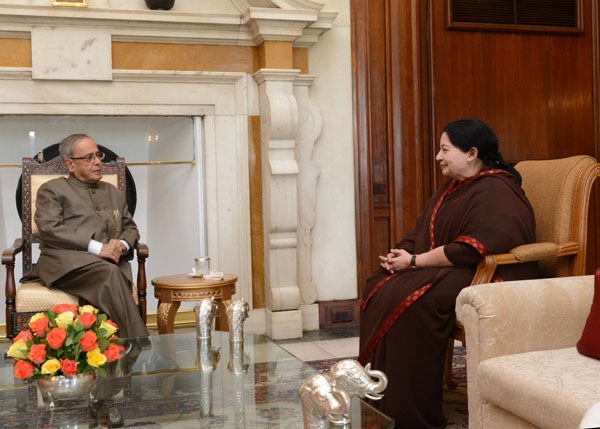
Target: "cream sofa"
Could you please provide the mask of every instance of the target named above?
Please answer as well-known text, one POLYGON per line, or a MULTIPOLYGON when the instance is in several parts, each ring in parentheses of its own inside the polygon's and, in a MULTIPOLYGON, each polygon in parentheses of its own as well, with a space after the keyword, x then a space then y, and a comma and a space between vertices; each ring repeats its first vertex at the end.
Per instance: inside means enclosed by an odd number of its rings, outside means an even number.
POLYGON ((575 348, 583 330, 593 297, 593 276, 572 277, 509 282, 474 286, 463 289, 457 298, 456 309, 457 317, 465 327, 467 354, 467 379, 469 422, 469 428, 577 428, 588 408, 600 399, 600 361, 580 355, 575 348))

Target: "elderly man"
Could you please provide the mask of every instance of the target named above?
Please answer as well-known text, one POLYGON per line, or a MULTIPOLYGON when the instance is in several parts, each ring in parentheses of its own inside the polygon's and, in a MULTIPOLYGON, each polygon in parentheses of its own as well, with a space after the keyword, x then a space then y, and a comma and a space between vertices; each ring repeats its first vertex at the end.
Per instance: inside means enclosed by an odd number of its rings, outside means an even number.
POLYGON ((39 278, 43 284, 66 291, 83 299, 107 314, 118 325, 120 337, 140 337, 148 334, 132 296, 132 276, 129 261, 133 254, 133 247, 139 238, 139 232, 128 210, 124 194, 113 186, 101 181, 103 169, 102 160, 104 156, 91 138, 83 134, 74 134, 64 139, 59 146, 59 151, 70 171, 68 178, 53 179, 41 186, 37 194, 35 219, 39 232, 41 254, 34 270, 26 279, 39 278))

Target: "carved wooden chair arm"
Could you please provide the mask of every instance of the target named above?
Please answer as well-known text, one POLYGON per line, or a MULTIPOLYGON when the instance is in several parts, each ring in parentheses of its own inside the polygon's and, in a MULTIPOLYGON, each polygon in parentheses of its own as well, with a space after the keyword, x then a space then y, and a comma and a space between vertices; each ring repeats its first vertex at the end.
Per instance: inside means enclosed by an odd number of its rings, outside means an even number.
POLYGON ((137 253, 138 261, 140 258, 144 259, 148 258, 149 254, 149 250, 147 245, 144 243, 137 242, 134 247, 137 253))
POLYGON ((11 264, 14 265, 15 256, 23 250, 24 239, 19 238, 14 241, 12 246, 6 249, 2 253, 2 264, 7 265, 11 264))
POLYGON ((547 243, 535 243, 518 246, 510 250, 509 253, 499 254, 491 254, 483 256, 481 259, 471 285, 490 283, 498 265, 502 265, 523 263, 576 254, 579 252, 579 244, 575 242, 569 242, 561 244, 547 243))
POLYGON ((144 324, 147 320, 146 309, 147 283, 145 265, 146 260, 149 255, 149 250, 147 244, 137 242, 134 247, 136 249, 138 265, 137 281, 136 282, 138 298, 138 305, 144 324))

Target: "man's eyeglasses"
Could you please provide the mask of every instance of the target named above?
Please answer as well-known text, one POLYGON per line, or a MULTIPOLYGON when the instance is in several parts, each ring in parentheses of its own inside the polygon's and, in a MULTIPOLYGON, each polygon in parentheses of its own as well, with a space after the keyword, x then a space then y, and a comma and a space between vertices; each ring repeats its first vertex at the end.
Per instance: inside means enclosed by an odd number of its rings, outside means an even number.
POLYGON ((91 162, 96 158, 101 161, 105 158, 105 153, 101 152, 96 152, 98 153, 91 153, 84 155, 86 156, 78 157, 69 157, 69 159, 76 160, 84 160, 87 162, 91 162))

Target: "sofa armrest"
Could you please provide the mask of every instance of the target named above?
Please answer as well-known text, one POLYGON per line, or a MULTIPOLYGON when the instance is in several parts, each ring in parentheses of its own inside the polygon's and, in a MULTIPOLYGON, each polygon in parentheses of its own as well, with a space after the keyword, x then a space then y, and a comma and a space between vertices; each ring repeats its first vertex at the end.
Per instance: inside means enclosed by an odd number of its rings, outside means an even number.
POLYGON ((464 325, 468 348, 475 346, 481 353, 481 360, 504 355, 539 350, 555 349, 575 346, 581 335, 593 298, 593 276, 577 276, 573 277, 517 281, 473 286, 463 289, 457 298, 456 309, 457 318, 464 325))

